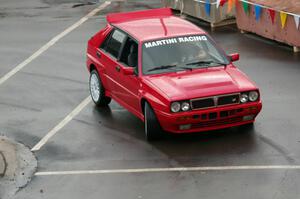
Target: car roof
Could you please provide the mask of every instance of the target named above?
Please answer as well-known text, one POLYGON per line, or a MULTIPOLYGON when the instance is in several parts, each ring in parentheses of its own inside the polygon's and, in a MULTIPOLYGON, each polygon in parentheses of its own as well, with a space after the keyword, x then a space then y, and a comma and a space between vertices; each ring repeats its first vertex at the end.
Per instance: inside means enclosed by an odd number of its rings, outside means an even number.
POLYGON ((154 9, 150 10, 133 12, 125 13, 119 13, 111 14, 107 16, 107 21, 112 25, 126 32, 133 37, 141 42, 151 40, 180 36, 186 35, 201 34, 206 34, 203 30, 190 22, 180 18, 173 15, 170 8, 162 8, 160 9, 154 9))

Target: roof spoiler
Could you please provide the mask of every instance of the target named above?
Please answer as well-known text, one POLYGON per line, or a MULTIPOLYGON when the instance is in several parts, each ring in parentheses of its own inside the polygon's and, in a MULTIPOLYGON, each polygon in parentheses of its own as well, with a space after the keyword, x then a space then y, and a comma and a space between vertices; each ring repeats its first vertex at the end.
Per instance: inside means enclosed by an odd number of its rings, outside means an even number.
POLYGON ((171 8, 160 8, 156 9, 146 10, 130 12, 120 13, 112 13, 107 15, 107 22, 110 23, 118 23, 123 22, 140 19, 144 18, 148 18, 160 16, 172 16, 173 14, 171 8))

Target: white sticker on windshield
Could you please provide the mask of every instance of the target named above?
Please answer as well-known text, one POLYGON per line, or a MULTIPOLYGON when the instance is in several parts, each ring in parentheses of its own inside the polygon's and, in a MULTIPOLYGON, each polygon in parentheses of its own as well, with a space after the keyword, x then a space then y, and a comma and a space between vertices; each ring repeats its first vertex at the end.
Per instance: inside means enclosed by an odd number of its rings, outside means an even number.
POLYGON ((145 43, 145 47, 147 48, 159 46, 171 44, 178 43, 177 38, 170 38, 172 39, 167 39, 154 41, 145 43))
POLYGON ((179 37, 178 39, 180 43, 183 42, 187 42, 202 41, 206 41, 207 39, 207 37, 205 36, 187 36, 185 37, 179 37))
POLYGON ((178 43, 189 42, 202 41, 206 41, 207 39, 207 37, 203 35, 200 35, 196 36, 187 36, 175 38, 171 38, 162 40, 153 41, 145 43, 145 47, 148 48, 161 46, 166 45, 178 43))

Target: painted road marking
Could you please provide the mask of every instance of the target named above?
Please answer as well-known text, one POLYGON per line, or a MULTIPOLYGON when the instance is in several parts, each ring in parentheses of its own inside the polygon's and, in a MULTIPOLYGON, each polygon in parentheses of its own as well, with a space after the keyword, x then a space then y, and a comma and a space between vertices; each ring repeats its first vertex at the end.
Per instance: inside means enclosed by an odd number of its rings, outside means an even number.
POLYGON ((90 96, 86 98, 70 113, 58 124, 49 132, 46 135, 46 136, 41 139, 31 150, 32 151, 36 151, 40 150, 40 148, 46 144, 48 140, 52 137, 67 124, 77 115, 81 112, 83 108, 84 108, 92 101, 90 97, 90 96))
POLYGON ((300 165, 256 165, 258 166, 252 165, 254 166, 223 166, 201 167, 188 167, 166 168, 155 168, 133 169, 125 169, 103 170, 89 170, 67 171, 57 171, 39 172, 35 173, 35 176, 42 176, 63 175, 77 175, 98 174, 120 174, 141 173, 166 172, 179 172, 206 171, 225 171, 246 170, 300 170, 300 165))
MULTIPOLYGON (((70 113, 59 123, 50 131, 30 150, 33 151, 37 151, 41 149, 48 141, 50 139, 60 130, 65 126, 77 115, 93 100, 89 96, 84 100, 70 113)), ((119 112, 128 111, 125 109, 115 109, 111 111, 114 112, 119 112)))
POLYGON ((110 1, 106 1, 98 7, 92 11, 75 23, 53 38, 38 50, 35 52, 29 57, 6 74, 2 77, 0 79, 0 86, 10 78, 22 69, 31 62, 38 57, 57 42, 66 35, 71 32, 97 13, 102 10, 109 5, 110 5, 111 2, 110 1))

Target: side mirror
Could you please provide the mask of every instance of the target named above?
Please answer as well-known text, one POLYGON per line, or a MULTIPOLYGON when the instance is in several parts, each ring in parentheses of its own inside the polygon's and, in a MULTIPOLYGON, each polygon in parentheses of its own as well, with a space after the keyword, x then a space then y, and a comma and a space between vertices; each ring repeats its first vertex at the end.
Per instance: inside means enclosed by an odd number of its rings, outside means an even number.
POLYGON ((238 53, 233 53, 235 54, 230 54, 229 57, 232 63, 233 62, 238 61, 240 56, 239 55, 238 53))
POLYGON ((126 75, 134 75, 134 69, 136 68, 132 67, 124 67, 123 70, 123 74, 126 75))

